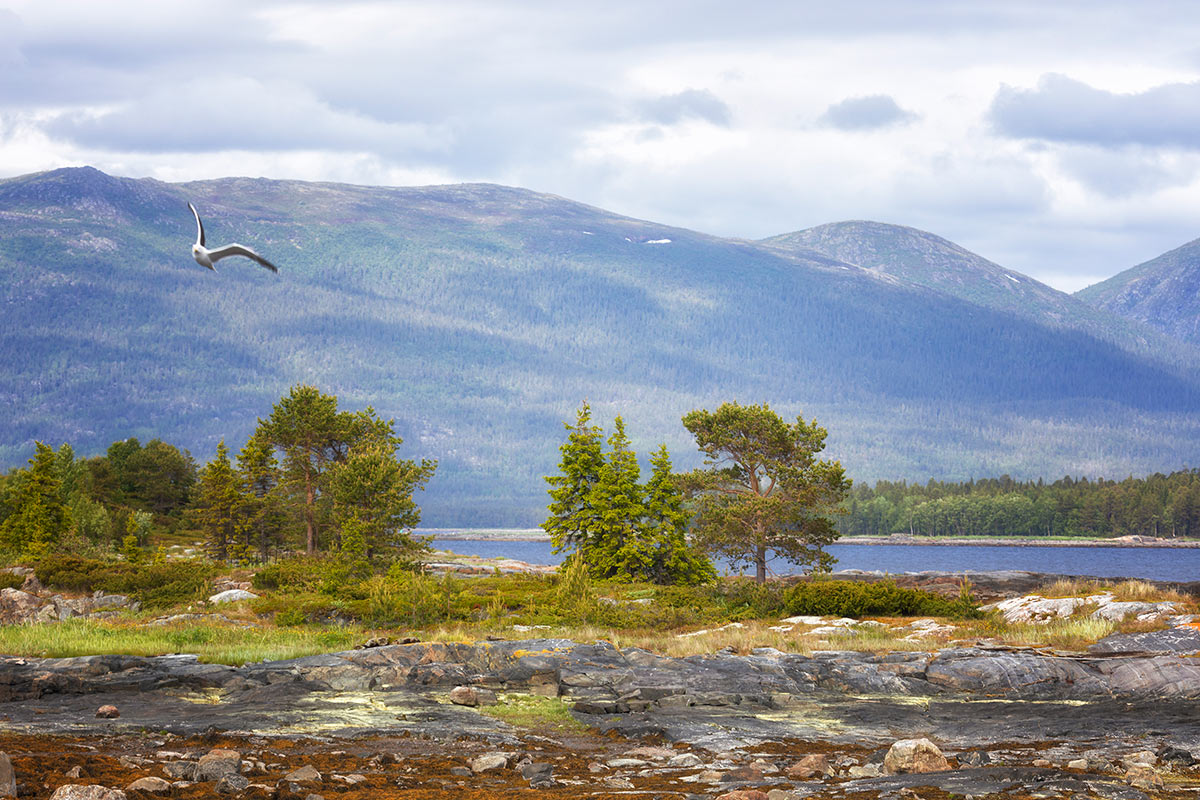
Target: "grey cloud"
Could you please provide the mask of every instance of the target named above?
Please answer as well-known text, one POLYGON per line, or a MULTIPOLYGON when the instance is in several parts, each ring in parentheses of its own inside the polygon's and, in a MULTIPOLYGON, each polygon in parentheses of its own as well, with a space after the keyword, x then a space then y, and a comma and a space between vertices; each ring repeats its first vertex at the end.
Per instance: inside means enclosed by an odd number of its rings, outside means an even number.
POLYGON ((1189 185, 1195 178, 1199 167, 1194 156, 1183 159, 1166 157, 1159 153, 1139 147, 1116 150, 1094 146, 1073 146, 1058 154, 1057 162, 1065 172, 1084 186, 1105 196, 1113 198, 1149 194, 1168 187, 1189 185))
POLYGON ((1047 74, 1041 78, 1036 89, 1026 90, 1003 86, 993 98, 988 117, 998 132, 1014 138, 1061 142, 1087 143, 1110 147, 1134 144, 1200 149, 1200 82, 1167 84, 1132 94, 1120 94, 1098 89, 1060 74, 1047 74))
POLYGON ((670 125, 689 119, 698 119, 723 127, 729 127, 731 120, 730 108, 720 99, 708 90, 689 89, 678 93, 664 96, 643 102, 641 106, 642 117, 647 121, 670 125))
POLYGON ((914 121, 919 116, 901 108, 890 95, 877 95, 849 98, 830 106, 818 120, 823 124, 843 130, 873 130, 914 121))
POLYGON ((62 116, 47 127, 51 134, 82 145, 117 151, 165 152, 182 151, 330 149, 340 151, 368 150, 387 155, 436 151, 445 147, 444 138, 433 126, 382 122, 361 114, 333 108, 304 88, 285 83, 262 83, 246 77, 188 81, 171 88, 158 90, 101 116, 77 114, 62 116))

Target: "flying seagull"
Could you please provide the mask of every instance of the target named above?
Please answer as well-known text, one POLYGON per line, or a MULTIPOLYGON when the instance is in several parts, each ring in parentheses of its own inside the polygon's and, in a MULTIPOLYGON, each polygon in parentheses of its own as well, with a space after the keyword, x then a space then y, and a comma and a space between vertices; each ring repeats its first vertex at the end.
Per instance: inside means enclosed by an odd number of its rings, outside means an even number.
POLYGON ((197 241, 192 247, 192 254, 195 260, 201 265, 215 271, 214 262, 229 256, 244 256, 253 260, 270 271, 277 273, 278 268, 253 250, 243 245, 234 243, 210 250, 205 247, 205 234, 203 226, 197 211, 189 201, 188 206, 195 217, 197 225, 197 241))

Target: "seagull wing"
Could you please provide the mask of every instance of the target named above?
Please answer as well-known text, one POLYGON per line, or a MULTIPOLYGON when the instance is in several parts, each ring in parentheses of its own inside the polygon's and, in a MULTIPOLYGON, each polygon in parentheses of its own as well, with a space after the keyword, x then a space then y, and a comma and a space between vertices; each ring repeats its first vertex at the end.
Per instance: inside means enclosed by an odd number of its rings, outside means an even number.
POLYGON ((205 246, 205 233, 199 216, 194 206, 188 201, 188 207, 192 212, 196 220, 198 232, 197 235, 197 243, 201 246, 205 246))
POLYGON ((235 243, 216 248, 208 251, 209 256, 213 262, 229 256, 244 256, 249 258, 273 272, 278 273, 277 267, 251 249, 245 246, 235 243))

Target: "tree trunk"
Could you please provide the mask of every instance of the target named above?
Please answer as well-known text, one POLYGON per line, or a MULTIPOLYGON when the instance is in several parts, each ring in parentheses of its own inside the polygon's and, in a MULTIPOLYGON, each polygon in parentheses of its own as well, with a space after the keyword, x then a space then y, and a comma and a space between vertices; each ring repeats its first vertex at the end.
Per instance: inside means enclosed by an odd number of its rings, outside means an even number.
POLYGON ((313 556, 317 551, 317 532, 315 520, 315 492, 311 472, 307 470, 305 475, 306 489, 306 507, 305 512, 306 534, 306 553, 313 556))
POLYGON ((766 580, 766 547, 762 545, 758 545, 755 553, 756 575, 756 583, 763 584, 766 580))

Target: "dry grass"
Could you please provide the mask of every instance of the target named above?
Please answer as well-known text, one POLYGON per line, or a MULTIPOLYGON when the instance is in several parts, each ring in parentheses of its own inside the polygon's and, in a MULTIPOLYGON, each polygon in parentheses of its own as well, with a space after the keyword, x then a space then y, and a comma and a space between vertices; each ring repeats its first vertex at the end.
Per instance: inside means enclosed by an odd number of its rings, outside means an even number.
POLYGON ((1148 581, 1140 580, 1127 580, 1116 583, 1108 583, 1075 579, 1059 579, 1038 589, 1036 593, 1049 598, 1084 597, 1100 594, 1109 593, 1118 601, 1164 602, 1169 601, 1184 604, 1193 604, 1195 599, 1176 590, 1161 588, 1148 581))

